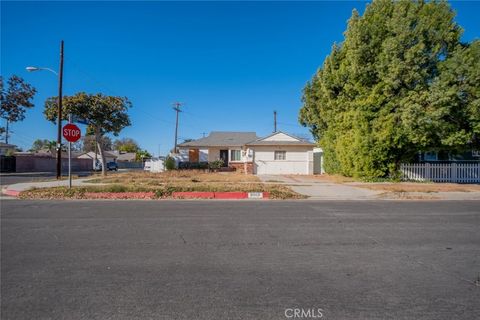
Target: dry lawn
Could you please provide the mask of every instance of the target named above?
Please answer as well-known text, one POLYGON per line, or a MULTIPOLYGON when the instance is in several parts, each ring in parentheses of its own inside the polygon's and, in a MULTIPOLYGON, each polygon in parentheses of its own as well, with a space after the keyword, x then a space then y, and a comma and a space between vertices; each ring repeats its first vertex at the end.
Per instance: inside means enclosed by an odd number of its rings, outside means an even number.
POLYGON ((135 172, 130 172, 115 174, 104 177, 99 177, 88 181, 88 182, 109 183, 116 183, 140 185, 149 185, 153 186, 158 185, 162 185, 168 183, 233 183, 261 183, 259 179, 255 176, 229 172, 209 173, 198 170, 176 170, 159 173, 155 173, 139 171, 135 172))
POLYGON ((402 182, 398 182, 394 183, 390 182, 359 182, 352 178, 336 175, 322 174, 324 175, 312 176, 312 179, 319 181, 342 184, 363 188, 379 191, 398 193, 408 193, 412 192, 423 193, 450 192, 480 192, 480 184, 466 184, 444 183, 402 182))
POLYGON ((104 192, 109 193, 144 192, 154 193, 156 198, 170 198, 173 192, 184 191, 231 192, 269 192, 272 199, 301 199, 305 197, 293 191, 286 186, 271 184, 264 184, 255 176, 236 173, 206 173, 202 171, 184 170, 186 171, 173 171, 161 173, 140 172, 142 171, 115 174, 104 177, 97 177, 87 181, 97 183, 99 185, 94 185, 69 189, 64 187, 56 188, 40 189, 25 191, 20 194, 20 198, 31 199, 83 199, 88 198, 88 193, 100 193, 104 192))
POLYGON ((355 182, 356 180, 350 177, 347 177, 339 175, 321 174, 323 175, 315 175, 311 176, 312 179, 324 182, 339 183, 339 184, 351 182, 355 182))

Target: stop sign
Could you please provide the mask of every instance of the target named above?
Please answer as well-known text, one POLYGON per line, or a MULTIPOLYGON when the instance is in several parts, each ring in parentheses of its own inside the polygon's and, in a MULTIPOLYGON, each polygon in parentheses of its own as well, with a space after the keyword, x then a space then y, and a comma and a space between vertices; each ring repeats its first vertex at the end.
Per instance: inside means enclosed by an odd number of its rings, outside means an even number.
POLYGON ((70 123, 66 125, 62 128, 63 136, 67 141, 71 142, 75 142, 79 140, 81 136, 81 132, 79 128, 75 125, 70 123))

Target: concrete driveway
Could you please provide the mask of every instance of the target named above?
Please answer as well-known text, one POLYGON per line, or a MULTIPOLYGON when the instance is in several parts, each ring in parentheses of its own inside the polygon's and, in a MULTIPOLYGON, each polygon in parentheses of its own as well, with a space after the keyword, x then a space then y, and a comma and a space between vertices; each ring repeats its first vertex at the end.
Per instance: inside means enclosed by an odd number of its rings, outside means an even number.
POLYGON ((377 199, 382 192, 340 184, 337 184, 318 180, 311 176, 293 175, 258 175, 262 182, 269 183, 284 184, 290 187, 295 192, 305 195, 314 200, 366 200, 377 199))

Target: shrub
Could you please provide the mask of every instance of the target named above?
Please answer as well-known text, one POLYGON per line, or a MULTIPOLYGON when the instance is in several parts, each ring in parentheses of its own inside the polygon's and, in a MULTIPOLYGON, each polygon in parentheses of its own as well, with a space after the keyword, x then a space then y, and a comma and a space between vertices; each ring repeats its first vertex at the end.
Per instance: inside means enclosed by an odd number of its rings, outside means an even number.
POLYGON ((198 169, 199 170, 204 169, 208 169, 208 162, 179 162, 178 167, 178 169, 183 169, 194 170, 198 169))
POLYGON ((208 167, 211 169, 215 170, 216 169, 220 169, 224 164, 223 160, 214 160, 216 161, 212 161, 208 163, 208 167))
POLYGON ((174 170, 176 166, 175 161, 176 160, 172 157, 167 157, 165 161, 165 166, 166 170, 174 170))

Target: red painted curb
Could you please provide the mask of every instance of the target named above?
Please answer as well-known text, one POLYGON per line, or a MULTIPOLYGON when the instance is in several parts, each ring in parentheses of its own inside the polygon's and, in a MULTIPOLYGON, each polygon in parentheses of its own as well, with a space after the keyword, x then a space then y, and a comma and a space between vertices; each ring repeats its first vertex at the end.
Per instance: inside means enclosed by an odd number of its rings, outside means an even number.
MULTIPOLYGON (((173 192, 172 197, 176 199, 248 199, 248 192, 173 192)), ((269 192, 263 192, 263 199, 269 199, 269 192)))
POLYGON ((215 192, 214 194, 214 198, 217 199, 244 199, 248 198, 248 194, 245 192, 215 192))
POLYGON ((215 195, 214 192, 173 192, 172 195, 172 197, 178 199, 178 198, 185 199, 213 199, 215 195))
POLYGON ((19 196, 20 192, 21 191, 11 190, 7 190, 9 189, 5 190, 4 189, 3 194, 5 194, 6 195, 15 197, 19 196))

